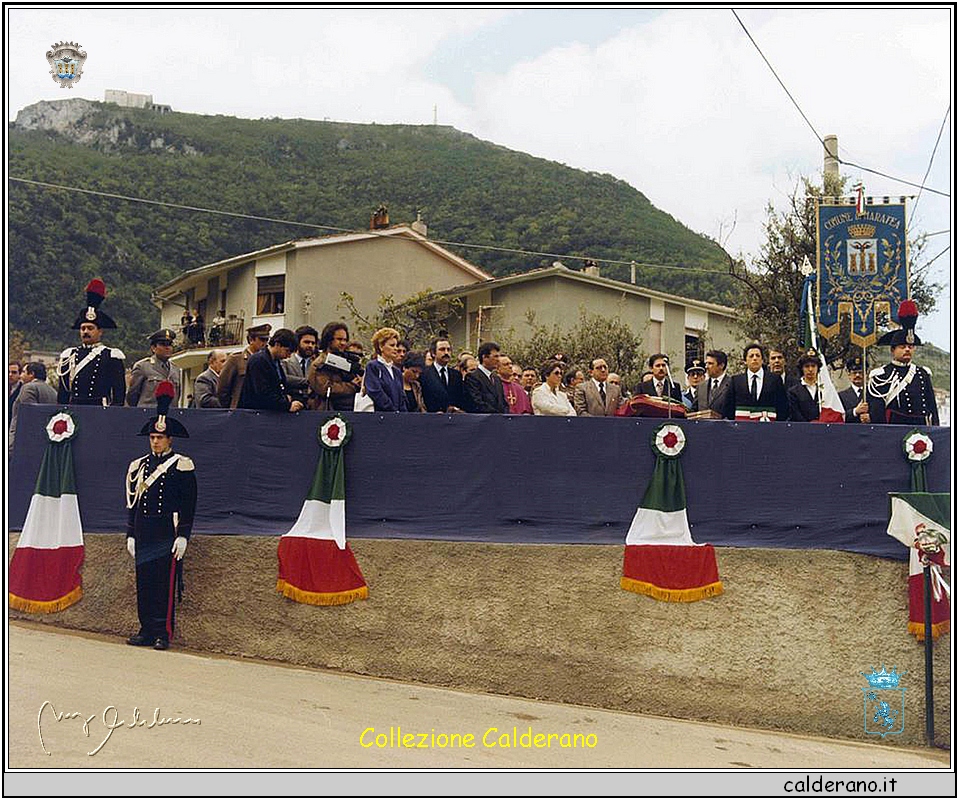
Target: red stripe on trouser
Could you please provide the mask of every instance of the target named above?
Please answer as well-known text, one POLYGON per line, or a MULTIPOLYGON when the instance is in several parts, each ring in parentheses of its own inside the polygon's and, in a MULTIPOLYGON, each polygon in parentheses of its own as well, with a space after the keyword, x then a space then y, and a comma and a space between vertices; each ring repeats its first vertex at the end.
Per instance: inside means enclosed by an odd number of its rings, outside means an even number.
POLYGON ((166 620, 166 629, 168 638, 172 639, 173 633, 173 609, 177 560, 174 556, 171 560, 171 569, 169 581, 169 592, 167 613, 166 620))

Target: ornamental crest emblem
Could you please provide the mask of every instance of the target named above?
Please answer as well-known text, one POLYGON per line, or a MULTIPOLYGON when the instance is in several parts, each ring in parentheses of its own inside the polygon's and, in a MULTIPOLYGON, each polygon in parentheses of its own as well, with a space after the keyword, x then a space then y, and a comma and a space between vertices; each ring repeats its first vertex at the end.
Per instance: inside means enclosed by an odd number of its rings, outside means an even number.
POLYGON ((82 50, 79 44, 72 42, 60 42, 51 46, 51 49, 47 51, 46 58, 51 68, 50 73, 54 81, 58 83, 62 88, 72 88, 81 78, 83 66, 87 56, 86 52, 82 50))
POLYGON ((874 669, 870 674, 862 673, 870 687, 862 687, 864 708, 864 730, 866 734, 884 736, 901 734, 904 729, 904 696, 905 688, 899 686, 900 679, 908 672, 898 673, 895 668, 887 673, 884 664, 880 672, 874 669))

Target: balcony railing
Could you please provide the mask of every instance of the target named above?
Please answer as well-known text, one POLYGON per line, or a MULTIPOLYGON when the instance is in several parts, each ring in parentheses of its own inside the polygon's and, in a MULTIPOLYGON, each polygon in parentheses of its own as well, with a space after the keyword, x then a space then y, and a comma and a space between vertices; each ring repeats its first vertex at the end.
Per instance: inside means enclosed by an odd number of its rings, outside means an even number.
POLYGON ((178 326, 178 334, 174 344, 174 353, 195 348, 215 348, 242 344, 244 340, 245 319, 233 317, 225 320, 221 323, 206 325, 191 324, 178 326))

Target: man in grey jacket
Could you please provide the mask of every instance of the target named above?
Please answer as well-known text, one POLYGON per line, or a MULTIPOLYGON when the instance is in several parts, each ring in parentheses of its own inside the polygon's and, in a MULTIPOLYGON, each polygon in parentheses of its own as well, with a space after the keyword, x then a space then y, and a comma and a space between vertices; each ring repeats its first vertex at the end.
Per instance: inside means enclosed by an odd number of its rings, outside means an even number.
POLYGON ((46 404, 55 405, 57 401, 57 391, 46 382, 47 374, 45 365, 40 362, 30 362, 25 368, 21 378, 22 387, 12 408, 9 432, 9 452, 12 453, 20 407, 25 404, 46 404))
POLYGON ((227 356, 224 351, 215 349, 208 354, 207 361, 207 369, 198 375, 194 383, 193 399, 190 407, 197 408, 222 408, 217 395, 219 373, 226 361, 227 356))

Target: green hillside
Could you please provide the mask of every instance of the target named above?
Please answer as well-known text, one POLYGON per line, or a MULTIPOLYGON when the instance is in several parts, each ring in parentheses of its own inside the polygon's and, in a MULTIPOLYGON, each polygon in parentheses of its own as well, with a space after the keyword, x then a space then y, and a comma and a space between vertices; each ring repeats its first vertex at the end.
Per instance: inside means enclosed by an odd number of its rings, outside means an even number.
MULTIPOLYGON (((612 176, 588 173, 501 147, 445 126, 373 125, 274 119, 253 121, 228 117, 155 113, 82 100, 64 100, 25 108, 8 130, 10 176, 194 206, 351 229, 366 229, 372 208, 385 202, 393 222, 411 222, 420 211, 434 239, 578 256, 725 269, 725 256, 714 244, 654 207, 642 193, 612 176)), ((85 281, 99 274, 108 283, 107 311, 123 324, 110 340, 132 354, 144 351, 143 337, 158 324, 158 313, 149 300, 150 290, 188 268, 290 239, 318 235, 328 231, 166 208, 10 182, 9 189, 9 309, 11 326, 22 331, 35 347, 58 348, 72 338, 67 328, 78 310, 85 281)), ((735 288, 728 278, 695 272, 639 268, 637 282, 663 291, 732 304, 735 288)), ((498 276, 548 264, 553 259, 454 246, 459 254, 498 276)), ((628 280, 629 266, 603 265, 603 275, 628 280)))

